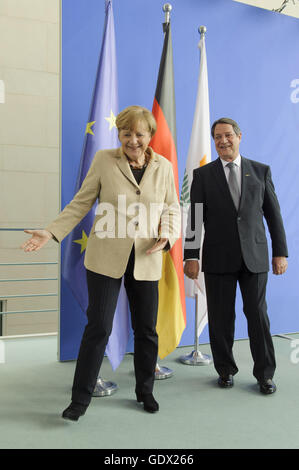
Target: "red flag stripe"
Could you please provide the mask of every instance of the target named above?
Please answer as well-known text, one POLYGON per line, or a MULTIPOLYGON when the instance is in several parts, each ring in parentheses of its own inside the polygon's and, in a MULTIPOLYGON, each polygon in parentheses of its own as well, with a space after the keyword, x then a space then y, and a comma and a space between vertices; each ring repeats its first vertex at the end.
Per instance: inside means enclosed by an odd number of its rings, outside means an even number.
POLYGON ((172 163, 175 182, 177 194, 179 199, 178 171, 177 160, 177 156, 175 144, 171 133, 166 120, 162 109, 159 104, 155 97, 152 111, 157 123, 157 130, 150 144, 153 149, 159 154, 165 157, 172 163))
MULTIPOLYGON (((163 112, 156 99, 154 99, 153 108, 153 114, 157 122, 157 131, 152 140, 151 145, 155 150, 158 153, 162 155, 169 160, 172 164, 177 194, 179 200, 178 172, 176 148, 174 141, 166 120, 163 112)), ((186 324, 186 310, 185 301, 184 278, 183 270, 179 267, 183 266, 183 259, 181 247, 179 243, 175 243, 170 252, 172 258, 175 266, 180 269, 176 269, 179 282, 180 294, 184 319, 186 324)))

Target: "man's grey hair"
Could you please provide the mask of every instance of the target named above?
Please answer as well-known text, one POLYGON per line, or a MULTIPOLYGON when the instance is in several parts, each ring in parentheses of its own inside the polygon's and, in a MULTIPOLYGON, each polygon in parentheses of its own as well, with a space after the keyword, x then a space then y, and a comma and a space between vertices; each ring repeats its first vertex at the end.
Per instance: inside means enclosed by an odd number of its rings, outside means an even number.
POLYGON ((214 134, 215 128, 217 124, 228 124, 232 125, 234 131, 237 136, 239 136, 241 132, 241 131, 237 122, 229 118, 224 118, 226 117, 218 119, 214 122, 211 128, 211 134, 214 140, 214 134))

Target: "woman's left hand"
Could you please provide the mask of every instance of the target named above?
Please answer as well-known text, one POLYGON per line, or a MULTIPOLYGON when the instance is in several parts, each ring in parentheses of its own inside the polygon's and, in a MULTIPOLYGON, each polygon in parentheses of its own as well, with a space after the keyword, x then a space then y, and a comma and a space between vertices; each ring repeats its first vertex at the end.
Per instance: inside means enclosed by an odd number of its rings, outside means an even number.
POLYGON ((152 254, 164 249, 168 242, 168 239, 166 238, 161 238, 154 244, 152 248, 146 251, 146 254, 152 254))

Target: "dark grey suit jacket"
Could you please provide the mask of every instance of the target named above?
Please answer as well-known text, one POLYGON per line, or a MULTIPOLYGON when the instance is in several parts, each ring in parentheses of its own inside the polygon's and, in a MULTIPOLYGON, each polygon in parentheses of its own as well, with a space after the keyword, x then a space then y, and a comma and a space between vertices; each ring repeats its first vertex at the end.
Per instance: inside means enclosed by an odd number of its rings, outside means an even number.
MULTIPOLYGON (((239 210, 237 211, 233 202, 220 158, 204 166, 194 170, 191 192, 191 204, 189 214, 189 222, 192 229, 199 230, 199 227, 195 227, 195 203, 203 203, 204 237, 202 259, 202 271, 213 273, 235 272, 240 269, 243 259, 248 269, 253 273, 269 271, 269 259, 266 234, 263 219, 265 218, 267 223, 272 242, 272 256, 288 256, 286 237, 279 205, 272 180, 270 166, 242 157, 241 161, 242 189, 239 210)), ((191 238, 190 232, 185 242, 184 259, 199 258, 200 252, 200 247, 188 248, 188 242, 191 238)))

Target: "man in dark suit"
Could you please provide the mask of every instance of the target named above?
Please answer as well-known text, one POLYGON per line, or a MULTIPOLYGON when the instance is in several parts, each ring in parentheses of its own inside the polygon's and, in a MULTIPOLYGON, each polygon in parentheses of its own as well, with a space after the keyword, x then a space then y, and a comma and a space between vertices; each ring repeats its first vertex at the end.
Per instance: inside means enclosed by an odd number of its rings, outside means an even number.
MULTIPOLYGON (((267 274, 269 269, 268 250, 263 217, 266 219, 272 242, 272 268, 274 274, 283 274, 287 268, 287 244, 279 204, 276 196, 269 166, 240 156, 239 149, 242 134, 237 123, 229 118, 221 118, 212 125, 212 134, 219 159, 195 170, 191 190, 191 202, 188 225, 193 232, 201 230, 201 223, 197 224, 195 218, 197 203, 202 205, 202 219, 204 226, 204 238, 202 252, 202 271, 204 272, 208 310, 210 342, 215 367, 219 375, 218 384, 222 387, 233 387, 233 377, 238 371, 233 355, 236 286, 239 281, 243 302, 243 308, 248 324, 250 347, 254 363, 253 373, 259 384, 261 393, 268 394, 276 392, 276 386, 272 379, 275 371, 275 356, 267 312, 266 295, 267 274)), ((199 268, 200 247, 189 246, 192 239, 190 233, 186 239, 184 254, 185 265, 184 272, 191 279, 197 279, 199 268)))

